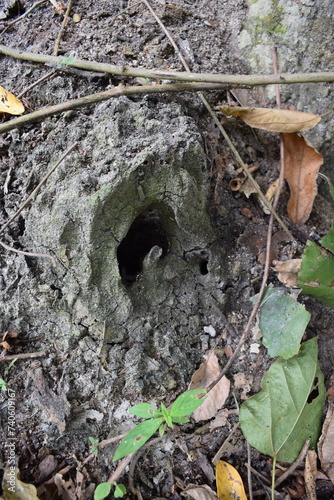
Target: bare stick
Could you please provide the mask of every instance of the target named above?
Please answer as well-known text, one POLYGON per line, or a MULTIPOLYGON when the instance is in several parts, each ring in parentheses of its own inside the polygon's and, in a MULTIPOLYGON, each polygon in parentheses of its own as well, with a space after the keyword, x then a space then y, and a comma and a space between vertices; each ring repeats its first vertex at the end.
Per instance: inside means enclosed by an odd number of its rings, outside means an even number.
MULTIPOLYGON (((115 436, 115 437, 104 440, 103 440, 95 445, 93 445, 93 447, 97 447, 100 451, 101 450, 106 446, 109 444, 111 444, 120 440, 126 435, 124 434, 120 434, 122 435, 115 436)), ((96 456, 94 453, 92 453, 81 463, 81 467, 82 467, 96 456)))
POLYGON ((214 90, 226 88, 226 86, 219 84, 191 83, 181 83, 177 84, 168 84, 125 87, 121 85, 110 90, 86 96, 55 105, 47 107, 11 120, 0 125, 0 133, 3 133, 47 117, 67 111, 98 103, 106 100, 124 95, 145 94, 167 92, 173 92, 207 90, 214 90))
POLYGON ((296 468, 300 466, 303 462, 307 452, 310 444, 310 440, 308 439, 305 443, 301 451, 296 460, 286 471, 286 472, 275 481, 275 488, 276 488, 286 479, 293 473, 296 468))
POLYGON ((69 0, 68 4, 64 17, 61 27, 60 31, 56 40, 53 53, 56 57, 57 56, 62 35, 64 31, 66 24, 68 20, 71 9, 73 4, 73 0, 69 0))
MULTIPOLYGON (((52 71, 48 73, 42 77, 26 88, 21 92, 17 95, 17 98, 20 98, 36 86, 38 85, 47 79, 52 77, 56 75, 58 71, 56 70, 52 70, 52 71)), ((45 1, 47 0, 43 0, 45 1)))
POLYGON ((37 193, 45 182, 47 181, 50 176, 56 169, 65 158, 69 155, 71 151, 75 149, 78 143, 74 143, 71 147, 66 150, 61 157, 51 169, 43 178, 36 188, 33 191, 26 200, 17 211, 0 229, 0 234, 4 232, 4 231, 18 216, 35 197, 37 193))
POLYGON ((34 253, 20 250, 10 246, 0 241, 0 245, 8 251, 14 252, 20 254, 31 257, 46 258, 50 259, 54 267, 56 267, 56 263, 55 258, 48 254, 36 253, 34 253))
POLYGON ((253 490, 252 485, 251 466, 251 448, 249 443, 247 441, 247 476, 248 488, 248 492, 249 500, 253 500, 253 490))
POLYGON ((129 66, 121 65, 118 66, 105 63, 75 59, 71 57, 60 57, 21 51, 0 44, 0 53, 19 59, 27 60, 40 63, 52 63, 56 65, 66 65, 89 71, 95 71, 122 76, 137 77, 156 79, 165 79, 183 81, 218 83, 231 85, 241 85, 254 86, 274 84, 286 84, 309 83, 330 82, 334 82, 334 72, 304 73, 299 73, 293 74, 287 73, 276 75, 229 75, 205 73, 178 72, 164 71, 155 69, 151 70, 143 68, 133 68, 129 66))
POLYGON ((44 350, 44 351, 30 353, 26 353, 11 355, 5 356, 1 358, 0 356, 0 362, 9 361, 11 361, 15 359, 31 359, 46 356, 49 352, 48 350, 44 350))

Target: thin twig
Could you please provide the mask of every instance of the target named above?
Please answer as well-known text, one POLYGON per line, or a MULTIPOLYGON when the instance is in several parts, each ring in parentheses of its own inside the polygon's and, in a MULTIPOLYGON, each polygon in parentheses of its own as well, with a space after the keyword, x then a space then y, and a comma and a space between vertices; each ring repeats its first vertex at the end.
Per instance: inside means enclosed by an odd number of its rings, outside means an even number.
POLYGON ((310 444, 310 440, 308 439, 305 443, 302 449, 295 462, 292 464, 290 466, 283 475, 278 478, 275 482, 275 489, 286 479, 294 472, 296 468, 300 466, 302 464, 304 460, 310 444))
POLYGON ((253 490, 252 486, 251 465, 251 448, 249 443, 247 440, 246 444, 247 448, 247 476, 248 488, 248 492, 249 500, 253 500, 253 490))
POLYGON ((25 12, 22 15, 10 22, 6 23, 6 27, 4 29, 0 34, 1 35, 10 27, 14 25, 17 22, 21 20, 30 13, 38 6, 46 2, 48 0, 40 0, 35 3, 25 12))
POLYGON ((124 95, 146 94, 168 92, 192 92, 200 90, 213 90, 226 89, 226 85, 218 84, 192 83, 180 83, 178 84, 167 84, 140 86, 135 86, 125 87, 120 85, 113 89, 75 99, 62 103, 44 108, 11 120, 0 125, 0 134, 34 122, 56 114, 94 104, 124 95))
POLYGON ((59 47, 62 35, 64 31, 66 24, 68 20, 71 9, 73 4, 73 0, 69 0, 68 4, 64 17, 61 27, 60 31, 56 40, 53 52, 53 53, 56 57, 58 55, 59 47))
POLYGON ((134 453, 131 454, 126 456, 118 465, 114 472, 109 477, 107 482, 112 483, 113 481, 117 481, 117 480, 121 475, 126 467, 127 467, 133 458, 134 453))
POLYGON ((56 169, 65 158, 76 148, 78 143, 75 143, 65 151, 61 157, 45 176, 43 178, 37 186, 25 201, 15 213, 0 229, 0 234, 3 233, 6 228, 10 225, 35 197, 37 193, 45 182, 47 181, 50 176, 56 169))
POLYGON ((287 73, 276 75, 231 75, 204 73, 178 72, 164 71, 155 69, 135 68, 129 66, 119 65, 120 66, 103 63, 98 63, 94 61, 81 60, 70 57, 63 57, 27 52, 0 45, 0 53, 16 58, 41 63, 54 63, 56 66, 61 65, 66 65, 90 71, 95 71, 122 76, 139 77, 155 79, 167 79, 171 80, 199 82, 216 83, 240 86, 257 86, 273 84, 286 84, 309 83, 330 82, 334 82, 334 72, 304 73, 291 74, 287 73))
POLYGON ((11 361, 15 359, 31 359, 35 358, 42 357, 48 354, 49 352, 48 350, 44 350, 44 351, 35 352, 31 353, 26 353, 10 355, 0 358, 0 362, 11 361))
POLYGON ((14 252, 20 254, 31 257, 43 258, 47 258, 51 260, 53 266, 56 267, 56 263, 55 258, 48 254, 46 254, 29 252, 20 250, 10 246, 0 241, 0 245, 8 251, 14 252))
MULTIPOLYGON (((126 434, 122 434, 111 438, 107 439, 100 442, 93 446, 101 450, 106 446, 113 443, 118 441, 122 439, 125 435, 126 434)), ((82 467, 91 460, 95 458, 97 456, 93 453, 92 453, 81 463, 81 467, 82 467)))
POLYGON ((55 69, 45 75, 36 81, 26 88, 20 93, 17 96, 17 98, 20 98, 36 86, 38 85, 47 79, 52 77, 56 75, 58 72, 59 71, 55 69))

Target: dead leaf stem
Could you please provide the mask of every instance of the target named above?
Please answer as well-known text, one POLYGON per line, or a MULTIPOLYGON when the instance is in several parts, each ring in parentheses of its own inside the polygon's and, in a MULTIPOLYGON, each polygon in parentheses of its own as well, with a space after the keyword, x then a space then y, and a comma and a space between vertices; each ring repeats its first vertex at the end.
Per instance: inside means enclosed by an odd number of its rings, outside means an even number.
POLYGON ((0 53, 19 59, 31 61, 39 63, 52 63, 57 66, 61 65, 70 66, 89 71, 95 71, 122 76, 147 78, 154 79, 165 79, 189 82, 217 83, 240 86, 257 86, 275 84, 319 83, 320 82, 334 82, 334 72, 304 73, 298 73, 294 74, 286 73, 277 75, 273 74, 269 75, 232 75, 205 73, 180 72, 164 71, 156 69, 134 68, 130 66, 122 65, 114 65, 92 61, 76 59, 71 57, 54 56, 43 54, 38 54, 19 50, 9 47, 0 44, 0 53))

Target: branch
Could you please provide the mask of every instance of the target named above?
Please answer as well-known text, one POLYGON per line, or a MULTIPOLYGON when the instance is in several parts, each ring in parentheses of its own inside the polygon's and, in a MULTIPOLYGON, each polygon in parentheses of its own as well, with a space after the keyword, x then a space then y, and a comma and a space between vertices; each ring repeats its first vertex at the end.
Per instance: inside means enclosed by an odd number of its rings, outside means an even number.
POLYGON ((113 65, 109 64, 77 59, 70 57, 62 57, 26 52, 0 45, 0 53, 16 58, 41 63, 50 63, 60 67, 61 65, 68 66, 90 71, 95 71, 122 76, 131 77, 138 77, 154 79, 165 79, 183 81, 201 82, 253 86, 275 84, 314 83, 318 82, 334 82, 334 72, 304 73, 289 74, 291 73, 264 75, 228 75, 205 73, 175 72, 167 71, 163 71, 155 69, 135 68, 123 65, 113 65))
POLYGON ((180 84, 166 84, 139 86, 135 86, 125 87, 120 85, 110 90, 86 96, 48 107, 39 110, 19 117, 11 120, 0 125, 0 133, 6 132, 11 130, 31 123, 43 118, 67 111, 98 103, 106 100, 124 95, 145 94, 153 93, 170 92, 208 90, 227 89, 224 85, 220 84, 190 83, 184 83, 180 84))

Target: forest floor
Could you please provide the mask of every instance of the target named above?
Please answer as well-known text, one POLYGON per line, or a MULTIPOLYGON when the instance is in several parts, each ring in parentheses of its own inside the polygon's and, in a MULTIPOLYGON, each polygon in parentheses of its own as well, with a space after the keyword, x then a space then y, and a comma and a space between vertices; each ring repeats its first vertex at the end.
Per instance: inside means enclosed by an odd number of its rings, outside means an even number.
MULTIPOLYGON (((6 0, 0 9, 0 43, 21 50, 135 67, 168 71, 183 71, 182 64, 167 38, 145 5, 139 2, 129 5, 121 0, 74 0, 65 28, 61 30, 65 12, 60 3, 58 12, 49 1, 42 2, 6 0), (9 25, 32 7, 31 12, 9 25)), ((184 434, 171 434, 162 448, 154 453, 148 447, 134 468, 126 469, 119 481, 129 488, 125 498, 166 498, 177 500, 190 484, 207 485, 215 490, 215 469, 211 461, 220 449, 220 457, 239 469, 247 492, 247 445, 237 423, 238 405, 260 390, 262 377, 273 361, 258 339, 253 339, 258 327, 253 325, 249 338, 227 375, 233 387, 223 409, 207 425, 190 424, 184 434), (159 461, 162 456, 170 470, 159 471, 159 461), (172 440, 175 452, 170 454, 167 447, 172 440)), ((228 184, 236 171, 235 160, 197 96, 193 93, 179 94, 167 97, 181 104, 184 113, 194 119, 205 142, 210 190, 208 194, 208 209, 211 220, 226 255, 227 281, 224 311, 226 326, 215 341, 211 340, 222 366, 232 355, 253 308, 250 299, 259 291, 263 271, 268 219, 254 193, 248 197, 238 191, 232 192, 228 184)), ((236 38, 247 12, 243 0, 232 0, 228 2, 180 0, 171 4, 164 1, 155 2, 156 12, 176 41, 192 72, 240 74, 246 70, 238 57, 236 38)), ((43 442, 43 430, 38 428, 38 416, 23 418, 17 423, 21 434, 15 446, 22 481, 37 485, 39 499, 92 499, 95 485, 107 480, 116 467, 104 457, 102 449, 97 460, 90 458, 89 442, 77 444, 70 438, 62 444, 43 442)), ((22 99, 27 110, 31 111, 121 85, 142 85, 143 81, 137 78, 127 78, 23 61, 0 55, 0 84, 16 96, 47 74, 45 80, 24 94, 22 99)), ((52 128, 57 118, 52 117, 0 135, 0 220, 2 228, 8 218, 8 205, 4 200, 10 198, 13 212, 30 192, 15 172, 15 165, 25 162, 25 152, 33 150, 52 128)), ((276 179, 279 156, 279 138, 270 133, 250 131, 245 125, 221 118, 236 147, 248 165, 258 167, 255 177, 263 192, 276 179)), ((275 223, 272 259, 284 260, 301 256, 307 239, 312 232, 322 238, 330 228, 334 213, 331 202, 318 194, 309 220, 299 228, 290 228, 298 242, 292 243, 275 223)), ((311 297, 304 296, 300 299, 312 316, 303 340, 319 336, 319 361, 328 389, 333 371, 334 333, 334 312, 311 297)), ((24 378, 36 369, 48 372, 50 368, 47 356, 43 358, 21 360, 5 373, 6 363, 0 363, 0 376, 17 390, 17 409, 20 414, 20 402, 27 398, 31 386, 25 387, 24 378)), ((266 102, 261 90, 216 90, 206 94, 211 105, 242 102, 251 105, 274 106, 266 102)), ((252 476, 252 488, 258 491, 258 498, 268 498, 272 459, 252 449, 251 463, 256 472, 252 476)), ((36 340, 33 347, 29 341, 29 332, 16 332, 23 340, 17 344, 2 331, 4 355, 15 355, 48 348, 47 342, 36 340)), ((281 493, 274 498, 305 498, 304 471, 301 467, 278 488, 281 493)), ((317 483, 318 500, 334 498, 333 484, 320 478, 317 483)), ((108 438, 107 427, 99 427, 101 413, 97 411, 87 415, 94 423, 99 441, 108 438)), ((42 399, 52 406, 47 380, 36 377, 42 399)), ((284 189, 277 210, 287 223, 286 208, 289 193, 284 189)), ((280 287, 276 272, 269 270, 269 282, 280 287)), ((10 238, 21 237, 23 229, 17 226, 9 234, 10 238)), ((73 113, 90 115, 92 108, 84 108, 73 113)), ((2 270, 8 255, 4 250, 0 256, 2 270)), ((1 318, 8 331, 12 331, 11 321, 1 318)), ((6 409, 6 397, 0 400, 1 409, 6 409)), ((82 373, 86 372, 88 365, 82 364, 82 373)), ((197 498, 213 498, 202 493, 197 498)), ((6 436, 4 418, 1 423, 6 436)))

